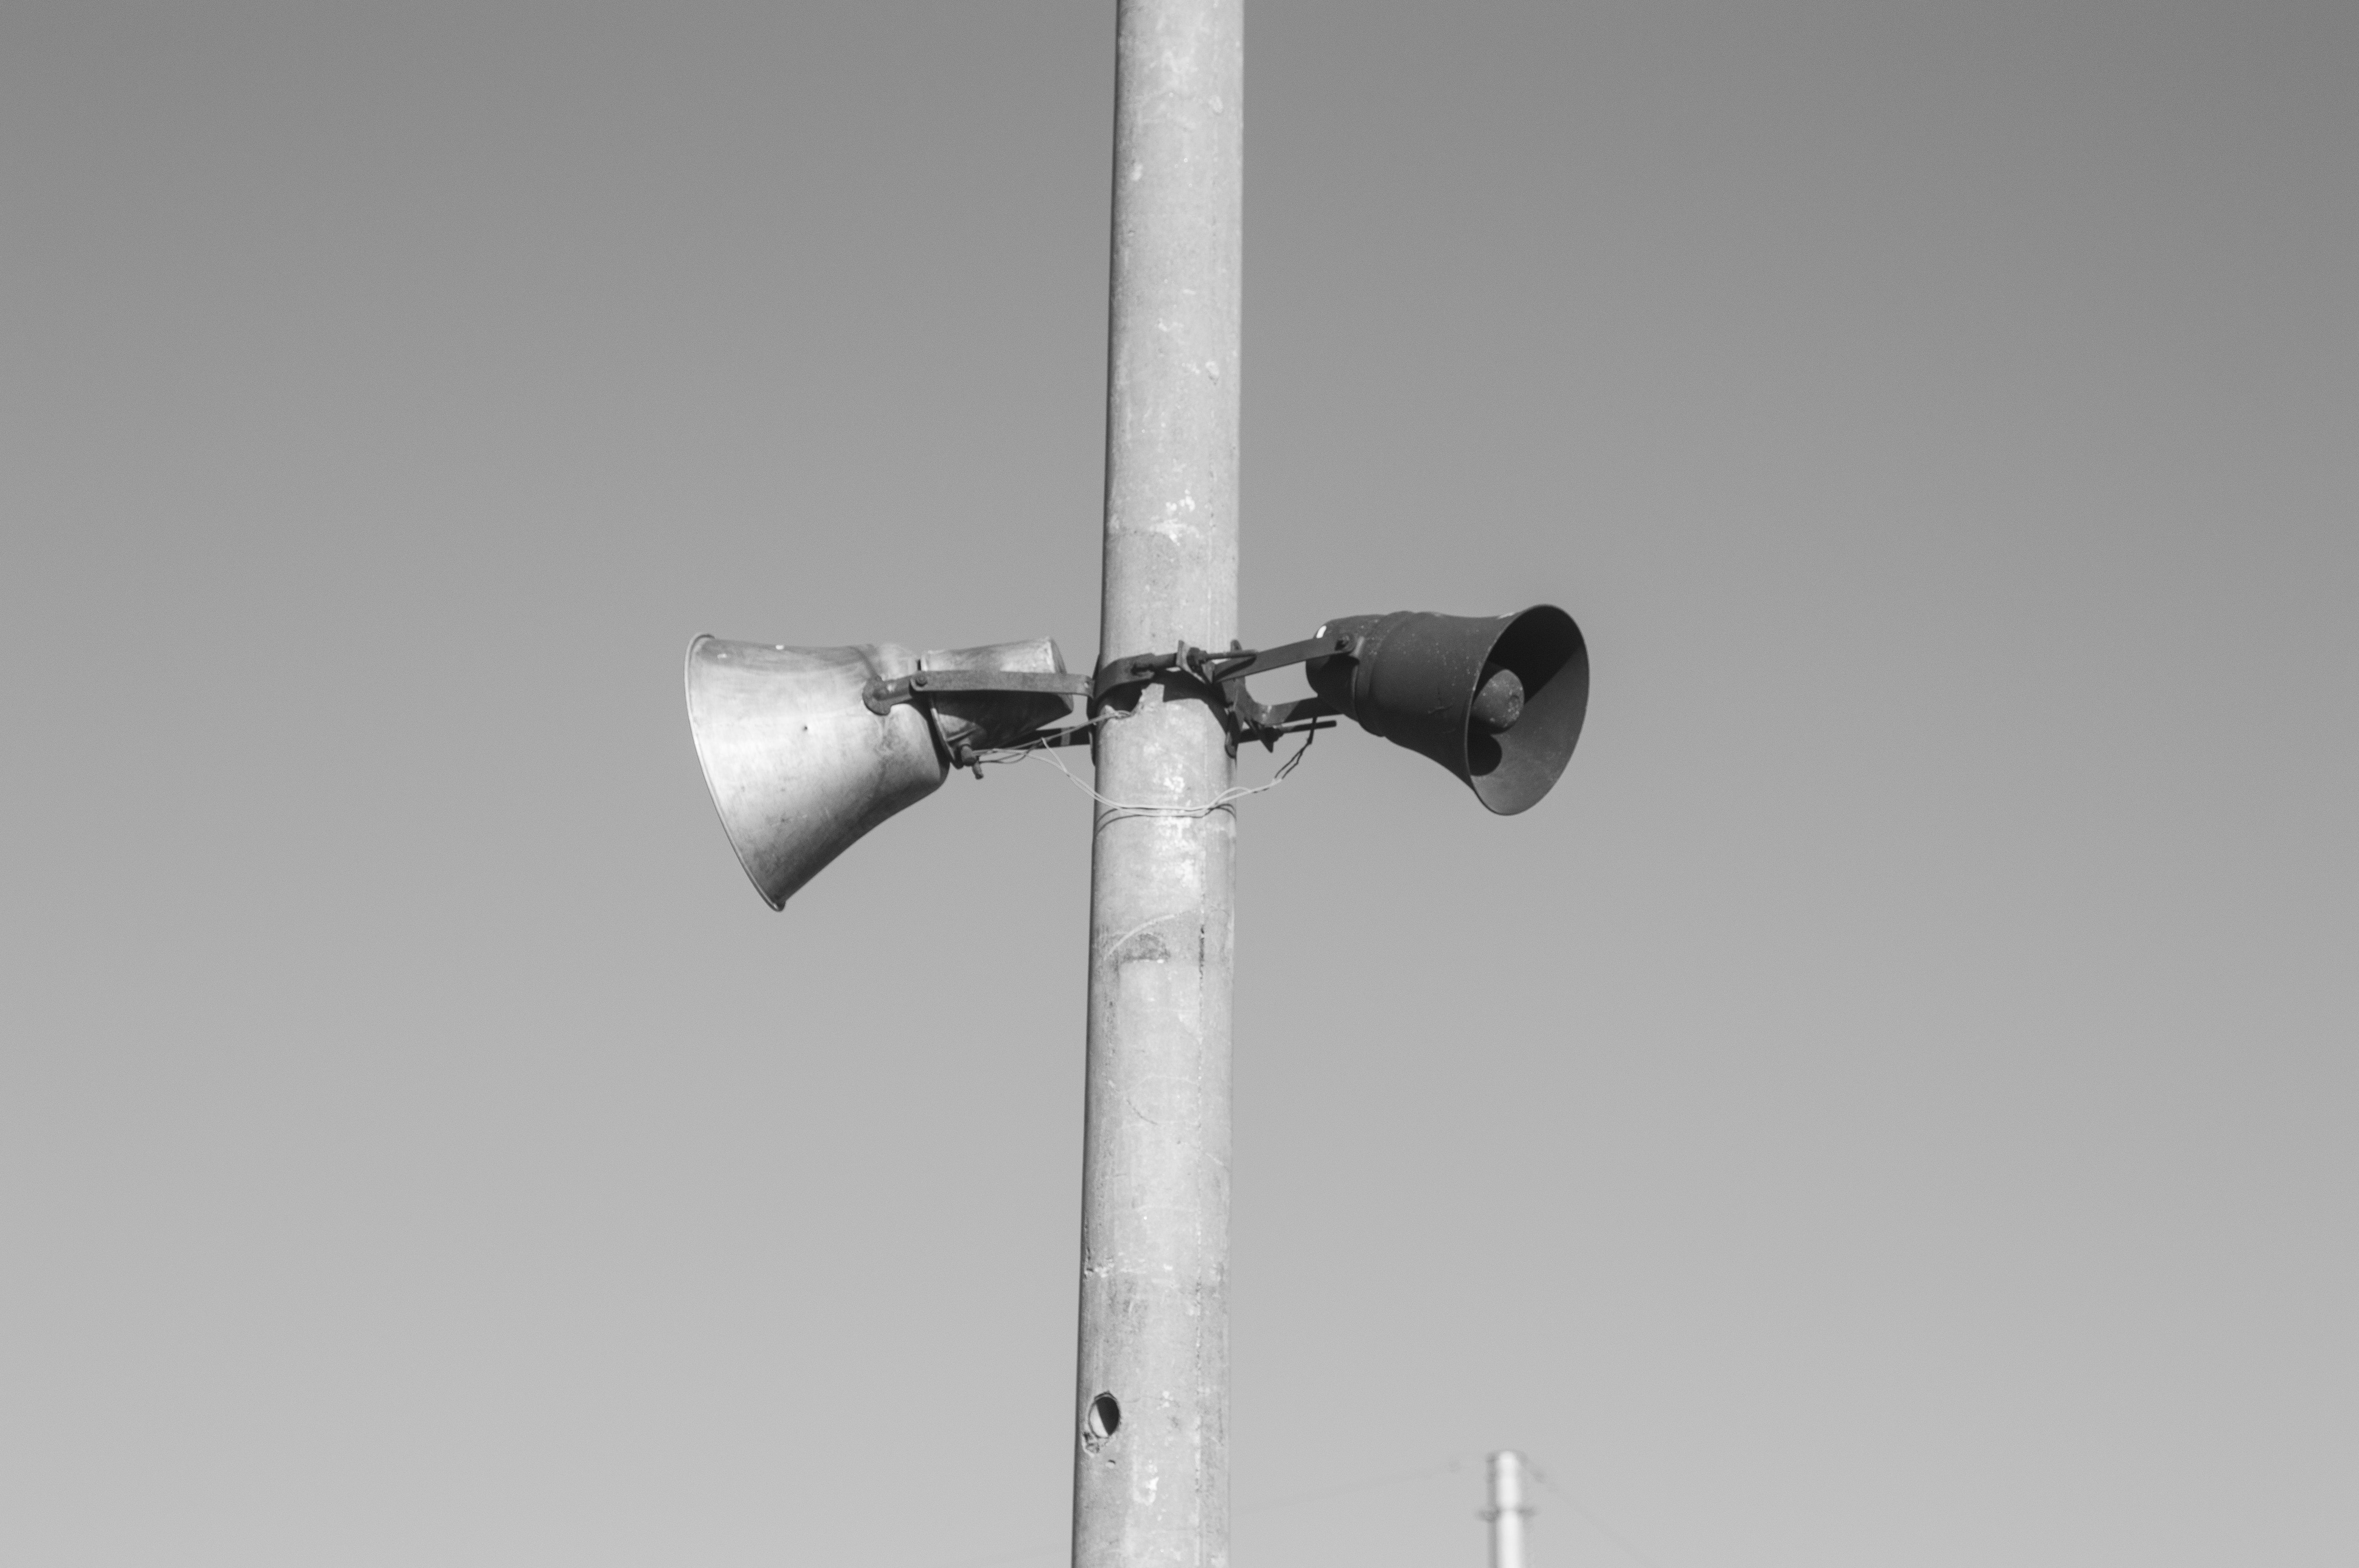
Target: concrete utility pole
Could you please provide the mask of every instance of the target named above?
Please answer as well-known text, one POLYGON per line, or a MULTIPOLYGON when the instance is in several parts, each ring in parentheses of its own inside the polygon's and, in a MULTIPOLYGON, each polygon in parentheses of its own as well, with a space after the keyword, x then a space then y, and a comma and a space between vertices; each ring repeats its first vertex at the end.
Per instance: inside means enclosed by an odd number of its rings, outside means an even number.
MULTIPOLYGON (((1228 1257, 1234 814, 1205 808, 1234 777, 1219 715, 1183 686, 1149 684, 1130 713, 1104 723, 1094 748, 1101 797, 1147 811, 1100 806, 1094 820, 1073 1538, 1074 1568, 1222 1568, 1228 1563, 1228 1257)), ((1225 650, 1236 633, 1242 200, 1242 0, 1119 0, 1117 41, 1101 660, 1194 645, 1225 650)))
POLYGON ((1522 1455, 1514 1450, 1492 1453, 1488 1463, 1490 1504, 1484 1516, 1490 1523, 1490 1568, 1524 1568, 1524 1522, 1532 1510, 1524 1502, 1527 1468, 1522 1455))

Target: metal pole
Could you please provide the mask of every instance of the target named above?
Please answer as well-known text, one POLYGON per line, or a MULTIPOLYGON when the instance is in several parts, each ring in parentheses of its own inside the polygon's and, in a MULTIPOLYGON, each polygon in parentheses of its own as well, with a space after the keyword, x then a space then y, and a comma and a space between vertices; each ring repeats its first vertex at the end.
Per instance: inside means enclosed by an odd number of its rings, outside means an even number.
POLYGON ((1532 1510, 1524 1502, 1525 1465, 1522 1454, 1514 1451, 1499 1451, 1489 1455, 1490 1505, 1484 1516, 1491 1524, 1491 1568, 1524 1568, 1524 1522, 1532 1510))
MULTIPOLYGON (((1216 715, 1182 686, 1161 685, 1103 726, 1094 752, 1101 797, 1147 812, 1100 806, 1094 818, 1072 1562, 1079 1568, 1222 1568, 1228 1563, 1227 1314, 1234 815, 1205 808, 1234 778, 1216 715)), ((1119 0, 1117 41, 1101 660, 1196 644, 1223 650, 1236 633, 1242 182, 1242 0, 1119 0)))

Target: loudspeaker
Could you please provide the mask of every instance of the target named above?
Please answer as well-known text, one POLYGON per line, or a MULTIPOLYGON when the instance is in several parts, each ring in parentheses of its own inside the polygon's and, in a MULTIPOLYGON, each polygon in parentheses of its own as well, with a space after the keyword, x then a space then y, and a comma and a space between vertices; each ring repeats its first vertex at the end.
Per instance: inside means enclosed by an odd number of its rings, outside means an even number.
POLYGON ((1581 733, 1588 697, 1589 667, 1583 637, 1569 613, 1544 604, 1505 617, 1469 617, 1411 611, 1343 618, 1321 629, 1320 637, 1356 643, 1356 653, 1314 658, 1305 665, 1310 684, 1325 702, 1371 732, 1432 759, 1466 783, 1487 809, 1506 816, 1537 805, 1562 773, 1581 733))
POLYGON ((774 910, 866 832, 938 789, 948 776, 951 749, 1002 745, 1065 713, 1064 698, 1035 694, 957 694, 873 710, 866 699, 872 685, 929 670, 1063 671, 1057 644, 1047 639, 918 654, 891 643, 815 649, 746 643, 702 636, 689 645, 685 688, 691 732, 707 785, 728 838, 755 888, 774 910))

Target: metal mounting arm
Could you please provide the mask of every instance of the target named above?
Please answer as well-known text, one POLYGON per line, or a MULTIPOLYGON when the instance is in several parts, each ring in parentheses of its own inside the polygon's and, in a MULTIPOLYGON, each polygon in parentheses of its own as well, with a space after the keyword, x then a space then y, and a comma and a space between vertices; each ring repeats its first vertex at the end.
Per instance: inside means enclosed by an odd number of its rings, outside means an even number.
POLYGON ((1181 643, 1176 653, 1131 655, 1108 661, 1098 672, 1092 695, 1099 702, 1123 687, 1142 684, 1158 674, 1183 671, 1207 685, 1221 686, 1256 674, 1326 657, 1358 657, 1362 640, 1354 635, 1308 639, 1266 650, 1234 647, 1223 654, 1181 643))
MULTIPOLYGON (((1254 700, 1244 682, 1248 676, 1326 657, 1357 657, 1362 641, 1355 636, 1312 638, 1261 651, 1234 647, 1223 654, 1181 643, 1173 653, 1132 655, 1110 661, 1093 677, 1077 674, 964 669, 921 671, 896 678, 869 680, 863 691, 865 705, 880 717, 897 706, 937 697, 1044 696, 1089 699, 1093 711, 1117 692, 1169 674, 1199 687, 1222 714, 1233 752, 1240 740, 1256 740, 1273 747, 1279 735, 1321 725, 1335 710, 1317 696, 1268 706, 1254 700)), ((1090 730, 1086 725, 1065 730, 1036 730, 1029 744, 1055 746, 1077 743, 1090 730)), ((962 766, 971 762, 970 748, 954 746, 951 752, 962 766)))
POLYGON ((984 670, 921 671, 891 680, 871 680, 864 690, 864 698, 869 709, 882 716, 897 705, 936 695, 981 695, 1002 694, 1047 695, 1078 698, 1093 696, 1091 678, 1079 674, 1013 672, 984 670))
POLYGON ((1132 655, 1109 661, 1098 672, 1092 693, 1093 709, 1120 689, 1143 684, 1159 675, 1175 675, 1201 686, 1223 714, 1233 754, 1239 740, 1256 740, 1272 747, 1279 735, 1305 728, 1321 728, 1317 721, 1336 712, 1323 698, 1314 697, 1267 706, 1254 700, 1244 683, 1248 676, 1323 658, 1357 658, 1362 640, 1355 636, 1321 636, 1260 651, 1235 647, 1223 654, 1181 643, 1174 653, 1132 655))
POLYGON ((1188 650, 1191 667, 1206 680, 1222 683, 1322 657, 1358 657, 1361 640, 1353 636, 1321 636, 1265 650, 1234 649, 1219 654, 1204 650, 1188 650))

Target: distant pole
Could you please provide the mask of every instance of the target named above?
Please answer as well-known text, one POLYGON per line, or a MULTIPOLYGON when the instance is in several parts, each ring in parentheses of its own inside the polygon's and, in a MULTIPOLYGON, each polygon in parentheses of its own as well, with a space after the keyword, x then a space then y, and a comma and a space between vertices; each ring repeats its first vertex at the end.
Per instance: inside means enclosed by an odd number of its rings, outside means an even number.
MULTIPOLYGON (((1234 816, 1225 809, 1192 816, 1234 778, 1220 718, 1184 688, 1148 685, 1129 714, 1103 724, 1095 744, 1096 788, 1103 799, 1164 811, 1097 810, 1093 841, 1072 1563, 1078 1568, 1223 1568, 1228 1561, 1228 1255, 1234 816)), ((1242 190, 1242 0, 1122 0, 1118 3, 1101 658, 1229 644, 1236 633, 1242 190)))
POLYGON ((1491 1524, 1490 1568, 1525 1568, 1524 1543, 1525 1521, 1531 1510, 1525 1501, 1526 1465, 1522 1455, 1514 1450, 1490 1454, 1488 1464, 1490 1504, 1484 1516, 1491 1524))

